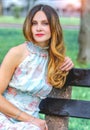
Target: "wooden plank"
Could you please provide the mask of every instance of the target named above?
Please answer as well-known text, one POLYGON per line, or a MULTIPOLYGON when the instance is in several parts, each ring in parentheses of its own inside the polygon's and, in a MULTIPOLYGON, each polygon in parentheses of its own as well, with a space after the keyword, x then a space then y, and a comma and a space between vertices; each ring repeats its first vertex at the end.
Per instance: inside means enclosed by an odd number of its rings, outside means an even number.
POLYGON ((49 98, 49 97, 41 101, 39 108, 40 106, 40 113, 43 113, 49 115, 61 116, 74 117, 81 118, 90 119, 90 101, 75 100, 71 99, 65 99, 49 98))
POLYGON ((64 86, 67 87, 70 85, 71 86, 75 86, 80 87, 78 86, 85 87, 90 87, 90 69, 83 69, 73 68, 69 73, 67 77, 67 78, 66 82, 64 86))

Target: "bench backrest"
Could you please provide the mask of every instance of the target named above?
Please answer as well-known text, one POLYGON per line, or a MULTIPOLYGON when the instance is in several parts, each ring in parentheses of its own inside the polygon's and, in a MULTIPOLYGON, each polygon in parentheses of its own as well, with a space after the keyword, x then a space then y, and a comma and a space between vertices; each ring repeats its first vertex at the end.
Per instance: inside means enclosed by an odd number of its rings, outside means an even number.
MULTIPOLYGON (((39 107, 40 107, 40 113, 43 113, 47 115, 62 116, 67 117, 65 116, 70 117, 75 117, 90 119, 90 101, 77 100, 69 99, 61 98, 57 98, 47 97, 46 99, 42 100, 39 107)), ((68 86, 81 87, 90 87, 90 69, 81 69, 73 68, 69 73, 67 77, 66 84, 65 82, 64 88, 66 88, 66 90, 68 86)))

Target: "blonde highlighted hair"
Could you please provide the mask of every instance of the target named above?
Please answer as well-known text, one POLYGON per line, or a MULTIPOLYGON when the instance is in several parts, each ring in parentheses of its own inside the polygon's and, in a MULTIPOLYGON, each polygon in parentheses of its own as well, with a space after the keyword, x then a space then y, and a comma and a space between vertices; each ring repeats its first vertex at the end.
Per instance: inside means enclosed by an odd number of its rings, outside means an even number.
POLYGON ((48 71, 47 75, 48 79, 48 82, 53 86, 56 88, 61 88, 64 84, 66 80, 66 78, 67 72, 63 71, 60 70, 60 67, 64 61, 65 57, 65 50, 63 37, 62 30, 60 23, 59 18, 56 12, 51 6, 45 5, 39 4, 41 5, 37 5, 31 9, 31 10, 28 14, 25 20, 23 27, 23 31, 25 38, 29 41, 35 42, 34 41, 34 40, 32 36, 32 30, 31 32, 32 22, 33 18, 36 13, 37 12, 41 10, 44 12, 48 20, 50 26, 51 32, 51 37, 49 45, 49 54, 50 58, 49 56, 48 71))

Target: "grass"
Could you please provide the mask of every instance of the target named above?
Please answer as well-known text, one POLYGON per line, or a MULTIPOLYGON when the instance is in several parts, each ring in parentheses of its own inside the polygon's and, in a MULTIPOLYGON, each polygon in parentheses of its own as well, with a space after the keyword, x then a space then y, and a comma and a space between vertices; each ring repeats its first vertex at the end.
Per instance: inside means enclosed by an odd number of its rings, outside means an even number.
POLYGON ((0 61, 1 63, 3 59, 6 53, 7 53, 10 48, 21 43, 25 41, 25 40, 22 34, 22 30, 20 29, 13 29, 15 30, 11 29, 0 29, 0 61))
POLYGON ((80 18, 78 17, 68 17, 70 18, 66 17, 62 17, 60 18, 61 24, 66 25, 80 25, 80 18))
MULTIPOLYGON (((15 46, 16 45, 20 44, 25 41, 25 40, 23 36, 22 31, 21 29, 0 29, 0 61, 1 63, 5 55, 11 47, 15 46)), ((66 48, 67 48, 67 52, 66 52, 68 56, 72 59, 75 65, 75 67, 79 67, 80 68, 85 67, 89 67, 88 65, 86 66, 87 65, 82 65, 78 64, 76 60, 78 52, 78 30, 64 30, 64 36, 66 48)), ((90 128, 90 120, 85 119, 81 119, 71 118, 69 120, 69 129, 67 130, 89 130, 90 128)), ((75 99, 86 100, 90 100, 90 95, 89 97, 90 93, 89 88, 83 88, 83 89, 79 87, 80 88, 73 87, 72 94, 72 98, 75 99)), ((63 21, 67 22, 64 20, 66 19, 62 19, 63 24, 64 23, 63 21)), ((80 24, 78 22, 80 21, 77 21, 76 24, 80 24)), ((67 18, 68 23, 69 25, 69 21, 67 18)), ((2 21, 0 18, 0 22, 2 21)), ((21 21, 22 20, 18 21, 21 22, 21 21)))
MULTIPOLYGON (((17 23, 22 24, 24 21, 24 17, 20 18, 22 17, 18 18, 16 18, 12 16, 0 16, 0 23, 17 23)), ((60 18, 61 24, 66 25, 79 25, 80 23, 80 18, 78 17, 71 17, 67 18, 67 17, 62 18, 63 17, 60 18)))
POLYGON ((0 16, 0 23, 15 23, 22 24, 24 20, 24 18, 17 18, 10 16, 0 16))

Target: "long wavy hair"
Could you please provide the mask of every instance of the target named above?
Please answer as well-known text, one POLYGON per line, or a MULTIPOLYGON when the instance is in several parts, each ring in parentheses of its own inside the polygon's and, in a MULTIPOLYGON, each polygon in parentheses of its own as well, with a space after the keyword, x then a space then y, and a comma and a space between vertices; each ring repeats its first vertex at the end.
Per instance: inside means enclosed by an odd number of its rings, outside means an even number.
POLYGON ((49 43, 50 41, 49 46, 49 58, 48 67, 48 71, 47 75, 48 81, 52 86, 56 88, 60 88, 64 85, 66 78, 67 72, 63 71, 60 70, 60 67, 64 61, 65 57, 65 50, 63 36, 62 29, 60 23, 60 21, 58 15, 54 9, 50 6, 41 4, 34 6, 30 11, 27 16, 24 23, 23 28, 23 32, 25 37, 28 41, 32 41, 32 42, 34 41, 33 38, 31 29, 32 25, 32 21, 34 16, 38 11, 42 10, 45 14, 49 23, 51 31, 51 37, 49 43))

